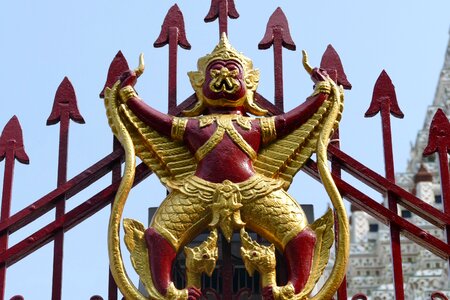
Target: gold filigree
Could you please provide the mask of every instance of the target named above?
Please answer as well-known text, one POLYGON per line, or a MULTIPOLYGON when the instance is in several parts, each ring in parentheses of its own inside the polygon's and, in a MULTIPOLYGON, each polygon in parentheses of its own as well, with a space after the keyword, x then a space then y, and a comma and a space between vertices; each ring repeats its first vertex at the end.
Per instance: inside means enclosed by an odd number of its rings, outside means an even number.
POLYGON ((264 118, 260 118, 261 134, 263 144, 267 144, 275 140, 277 137, 276 129, 275 124, 275 117, 268 117, 264 118))
POLYGON ((227 67, 222 67, 221 70, 213 69, 210 72, 211 77, 212 79, 209 85, 210 89, 214 92, 218 93, 219 92, 225 92, 229 94, 233 94, 239 89, 240 85, 239 81, 236 77, 238 76, 239 72, 238 70, 234 70, 230 71, 227 67))
POLYGON ((133 87, 129 86, 124 86, 126 87, 121 88, 119 92, 120 97, 123 102, 127 102, 128 100, 132 98, 137 97, 137 94, 133 87))
POLYGON ((174 117, 172 122, 171 135, 172 139, 176 140, 177 141, 182 141, 183 139, 186 128, 188 121, 188 120, 189 119, 185 118, 174 117))
POLYGON ((239 186, 226 179, 222 184, 218 184, 215 191, 212 207, 212 220, 209 225, 210 228, 220 227, 227 241, 230 242, 234 229, 242 228, 245 224, 241 219, 240 211, 239 211, 242 206, 241 201, 241 196, 239 186))
POLYGON ((244 262, 245 267, 250 276, 253 276, 255 269, 260 274, 261 278, 261 284, 263 288, 269 286, 276 287, 276 270, 275 272, 276 265, 275 248, 273 244, 269 246, 261 245, 252 239, 243 227, 240 231, 241 243, 241 256, 244 262))
POLYGON ((257 155, 255 151, 245 140, 241 135, 235 128, 233 122, 234 121, 242 128, 246 130, 251 130, 251 118, 244 117, 239 115, 209 115, 211 116, 200 117, 199 121, 200 127, 210 126, 214 121, 217 123, 217 129, 207 141, 196 151, 195 156, 199 162, 202 159, 211 151, 221 142, 223 138, 225 133, 238 145, 240 149, 246 153, 252 160, 256 159, 257 155))

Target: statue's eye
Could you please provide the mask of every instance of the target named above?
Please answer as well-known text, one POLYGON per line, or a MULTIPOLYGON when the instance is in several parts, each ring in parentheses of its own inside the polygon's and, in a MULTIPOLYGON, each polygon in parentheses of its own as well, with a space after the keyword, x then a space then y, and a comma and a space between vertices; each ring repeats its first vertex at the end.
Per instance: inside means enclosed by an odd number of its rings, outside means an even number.
POLYGON ((208 259, 209 257, 209 255, 207 254, 203 254, 202 258, 204 259, 208 259))
POLYGON ((215 78, 216 77, 220 74, 220 69, 211 69, 210 72, 211 77, 215 78))
POLYGON ((257 252, 255 251, 253 251, 252 254, 253 257, 256 257, 257 256, 257 252))

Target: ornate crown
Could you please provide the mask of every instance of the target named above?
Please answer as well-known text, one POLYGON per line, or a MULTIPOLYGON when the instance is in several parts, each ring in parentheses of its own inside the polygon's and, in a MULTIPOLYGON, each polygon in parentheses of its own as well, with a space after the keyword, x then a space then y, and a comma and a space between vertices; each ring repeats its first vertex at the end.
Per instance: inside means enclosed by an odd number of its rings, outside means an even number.
POLYGON ((231 46, 225 33, 222 33, 221 38, 218 44, 211 53, 206 55, 203 57, 199 58, 197 65, 199 71, 205 71, 209 63, 215 60, 235 60, 239 62, 242 66, 244 70, 244 74, 247 74, 248 71, 253 70, 253 63, 251 59, 245 56, 240 52, 239 52, 231 46))

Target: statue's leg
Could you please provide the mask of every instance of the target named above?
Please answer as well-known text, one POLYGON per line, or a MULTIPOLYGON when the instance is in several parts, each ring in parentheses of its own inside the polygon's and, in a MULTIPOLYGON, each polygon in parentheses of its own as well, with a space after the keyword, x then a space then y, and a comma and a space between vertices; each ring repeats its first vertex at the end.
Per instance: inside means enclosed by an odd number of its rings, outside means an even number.
MULTIPOLYGON (((172 282, 171 276, 173 263, 176 257, 178 252, 185 244, 189 242, 205 228, 210 221, 206 203, 197 197, 189 197, 175 190, 173 190, 162 203, 156 212, 150 226, 145 233, 145 238, 147 246, 152 277, 154 285, 161 295, 166 295, 169 288, 172 282)), ((197 299, 202 295, 198 289, 191 288, 188 293, 193 296, 192 299, 197 299)))
POLYGON ((316 238, 314 231, 309 228, 304 212, 298 203, 283 190, 279 189, 263 197, 258 197, 246 202, 241 210, 243 221, 247 223, 247 227, 261 235, 272 243, 274 243, 278 250, 282 252, 288 264, 288 280, 294 287, 295 293, 299 293, 304 287, 311 271, 313 257, 316 238))
POLYGON ((295 293, 299 293, 304 287, 309 277, 311 270, 313 259, 316 237, 314 231, 307 227, 303 230, 295 237, 290 240, 286 246, 284 252, 284 257, 286 258, 288 266, 288 281, 293 284, 295 293))
POLYGON ((171 274, 173 262, 176 257, 177 253, 173 247, 162 235, 157 232, 154 228, 150 227, 145 232, 145 238, 148 250, 149 260, 151 268, 151 271, 153 282, 157 290, 163 295, 167 295, 167 290, 169 286, 172 281, 171 274))

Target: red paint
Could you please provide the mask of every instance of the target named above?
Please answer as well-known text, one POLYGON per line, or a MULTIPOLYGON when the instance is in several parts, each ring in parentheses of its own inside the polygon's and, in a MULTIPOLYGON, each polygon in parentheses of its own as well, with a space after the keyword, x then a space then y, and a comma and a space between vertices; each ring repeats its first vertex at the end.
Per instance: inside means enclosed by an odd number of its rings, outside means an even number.
POLYGON ((282 51, 283 47, 290 50, 295 51, 296 46, 291 36, 287 19, 283 11, 278 7, 269 19, 266 29, 265 35, 258 45, 258 49, 269 49, 273 44, 274 56, 274 79, 275 93, 274 98, 275 106, 282 111, 284 110, 283 74, 282 51))
MULTIPOLYGON (((53 240, 58 231, 63 230, 66 232, 93 215, 108 205, 112 203, 120 183, 121 182, 115 182, 102 190, 98 193, 62 216, 54 221, 43 227, 31 235, 11 247, 6 251, 0 253, 0 264, 6 264, 9 266, 15 263, 53 240)), ((145 164, 141 163, 136 169, 136 173, 133 186, 140 183, 152 173, 145 164)))
POLYGON ((449 300, 446 296, 446 295, 441 292, 435 292, 431 294, 431 300, 449 300))
POLYGON ((385 110, 386 110, 394 116, 398 118, 403 118, 404 115, 400 108, 398 104, 394 86, 388 74, 383 70, 376 81, 370 106, 365 114, 365 117, 371 117, 375 116, 378 112, 383 111, 383 105, 389 105, 385 110))
POLYGON ((299 293, 304 287, 309 277, 311 270, 315 244, 316 240, 316 235, 310 228, 306 228, 290 241, 286 246, 284 254, 288 264, 288 281, 292 283, 295 289, 295 293, 299 293))
POLYGON ((163 295, 167 295, 167 290, 171 282, 172 282, 171 277, 172 265, 177 253, 170 243, 163 238, 156 230, 152 228, 148 228, 145 232, 145 240, 147 245, 148 251, 149 260, 151 267, 152 278, 156 289, 163 295))
POLYGON ((220 234, 221 238, 222 261, 221 272, 223 280, 222 284, 223 288, 222 299, 233 299, 232 294, 233 296, 233 267, 231 247, 231 243, 228 243, 226 239, 223 234, 220 234))
POLYGON ((385 178, 361 163, 357 161, 342 151, 331 145, 328 148, 329 155, 338 162, 341 168, 365 184, 377 191, 384 194, 391 192, 395 197, 399 204, 436 226, 443 229, 446 224, 450 224, 450 216, 445 214, 432 206, 424 202, 410 193, 385 178))
MULTIPOLYGON (((25 151, 23 143, 22 130, 17 117, 14 115, 6 125, 0 137, 0 161, 6 158, 4 173, 2 197, 0 221, 5 221, 9 219, 11 206, 13 181, 14 171, 15 159, 24 164, 29 164, 29 158, 25 151)), ((0 265, 0 299, 3 300, 5 296, 6 282, 6 270, 8 266, 6 263, 2 262, 0 265)), ((9 232, 3 232, 0 236, 0 253, 4 253, 8 248, 9 232)))
POLYGON ((85 122, 78 109, 75 92, 73 87, 69 79, 65 77, 58 87, 55 97, 52 110, 50 115, 47 120, 47 125, 53 125, 59 122, 63 116, 67 113, 70 119, 77 123, 84 124, 85 122))
POLYGON ((122 161, 124 153, 122 149, 120 149, 110 154, 95 164, 79 174, 60 187, 52 191, 25 208, 16 213, 6 220, 0 221, 0 233, 6 231, 13 233, 27 225, 49 211, 54 208, 63 195, 66 195, 66 199, 68 199, 92 184, 109 172, 110 172, 115 163, 122 161))
POLYGON ((121 51, 118 51, 118 52, 111 62, 108 72, 107 78, 104 86, 99 96, 100 98, 104 98, 104 92, 107 87, 111 88, 118 79, 121 74, 130 69, 128 65, 127 61, 121 51))
MULTIPOLYGON (((389 112, 398 118, 404 116, 398 106, 392 83, 386 73, 382 72, 374 90, 373 100, 366 114, 371 117, 380 111, 382 118, 386 166, 386 178, 363 165, 340 150, 338 146, 331 145, 328 150, 333 166, 333 176, 340 191, 352 204, 361 208, 382 222, 388 224, 422 246, 444 259, 448 259, 450 255, 450 236, 445 243, 402 218, 392 210, 398 204, 440 228, 446 228, 448 236, 450 227, 450 178, 447 158, 449 146, 450 127, 444 114, 438 111, 430 129, 430 140, 424 156, 438 151, 441 171, 442 193, 444 201, 444 212, 439 211, 396 185, 392 176, 394 172, 389 112), (375 190, 387 196, 391 209, 386 208, 339 177, 341 169, 375 190)), ((14 117, 6 127, 0 139, 0 159, 6 159, 2 204, 2 215, 0 221, 0 244, 6 245, 0 253, 0 267, 5 268, 56 238, 59 232, 67 231, 112 202, 118 183, 119 165, 123 159, 123 149, 118 149, 97 163, 67 182, 65 176, 58 175, 58 188, 12 216, 9 216, 14 157, 24 163, 28 163, 28 157, 23 148, 20 126, 14 117), (63 202, 112 170, 114 183, 69 212, 58 213, 60 217, 27 238, 7 249, 7 236, 28 224, 56 206, 61 207, 63 202)), ((180 10, 175 6, 169 11, 156 44, 169 44, 169 111, 171 115, 179 115, 182 110, 192 107, 197 97, 193 95, 176 107, 176 73, 177 45, 186 48, 191 47, 185 38, 183 19, 180 10)), ((268 28, 262 42, 267 40, 274 45, 275 75, 275 106, 258 93, 254 101, 274 115, 281 115, 283 99, 281 49, 286 39, 287 19, 278 8, 269 21, 268 28)), ((67 120, 67 124, 61 124, 62 129, 68 127, 68 117, 77 122, 83 122, 76 105, 73 89, 69 88, 70 82, 65 79, 48 121, 48 125, 67 120)), ((239 17, 233 0, 212 0, 210 9, 204 21, 219 19, 219 33, 228 32, 228 17, 235 18, 239 17)), ((327 71, 330 76, 346 88, 351 87, 344 73, 339 57, 334 49, 329 45, 322 59, 321 68, 327 71)), ((105 86, 111 86, 125 70, 129 70, 127 62, 120 51, 111 64, 105 86)), ((224 244, 224 258, 224 285, 229 286, 232 276, 228 270, 232 270, 231 255, 224 244)), ((136 184, 151 174, 144 164, 137 167, 136 184)), ((319 178, 315 163, 309 160, 304 170, 315 178, 319 178)), ((117 299, 117 289, 111 281, 109 299, 117 299)), ((436 291, 432 295, 432 299, 448 299, 436 291)), ((338 292, 339 299, 345 298, 341 292, 346 292, 342 287, 338 292)), ((221 299, 231 299, 231 290, 221 299)), ((60 139, 60 143, 65 144, 66 132, 60 139)), ((353 299, 364 299, 365 295, 355 295, 353 299)), ((396 253, 393 260, 398 263, 401 259, 396 253)), ((60 157, 67 157, 66 149, 60 153, 60 157)), ((2 295, 4 290, 4 280, 0 280, 2 295)), ((64 166, 57 173, 65 174, 64 166)), ((20 295, 12 299, 24 299, 20 295)), ((316 99, 314 103, 321 103, 316 99)))
MULTIPOLYGON (((450 246, 398 215, 393 212, 348 183, 342 179, 333 175, 333 179, 341 194, 344 197, 352 203, 384 224, 388 224, 390 223, 401 228, 401 233, 413 241, 432 252, 436 255, 444 259, 448 259, 450 256, 450 246)), ((317 180, 320 181, 316 163, 309 159, 303 168, 305 172, 317 180)), ((340 161, 341 165, 345 167, 341 168, 348 172, 351 170, 344 166, 340 157, 336 156, 336 159, 340 161)), ((333 152, 337 152, 339 151, 333 148, 333 152)), ((329 149, 333 147, 329 145, 329 149)))
MULTIPOLYGON (((391 80, 387 73, 383 70, 375 84, 371 105, 366 113, 366 117, 374 116, 377 112, 381 112, 382 129, 386 179, 395 184, 395 176, 393 152, 390 117, 390 113, 399 118, 403 118, 403 114, 398 105, 395 90, 391 80)), ((404 299, 404 290, 401 245, 400 238, 400 228, 390 223, 391 243, 395 293, 397 299, 404 299)), ((387 196, 389 209, 398 215, 397 202, 394 195, 388 191, 387 196)))
POLYGON ((178 6, 175 3, 169 10, 164 20, 159 37, 157 39, 154 43, 154 47, 162 47, 168 44, 169 46, 169 61, 168 94, 168 111, 176 107, 177 101, 177 45, 185 49, 192 49, 186 37, 184 21, 183 15, 178 6))
POLYGON ((352 87, 351 83, 349 82, 345 73, 343 67, 341 60, 338 54, 330 43, 325 51, 321 59, 320 68, 324 69, 331 75, 335 71, 337 77, 335 81, 340 85, 342 85, 344 89, 351 89, 352 87))
MULTIPOLYGON (((59 151, 57 185, 58 187, 66 183, 67 179, 68 142, 69 128, 69 123, 71 119, 79 123, 84 124, 85 122, 78 110, 75 91, 69 79, 65 77, 59 86, 56 93, 52 111, 47 121, 47 125, 53 125, 60 122, 59 151)), ((62 230, 56 233, 54 246, 53 265, 52 298, 54 300, 61 299, 62 291, 63 257, 64 231, 62 230)), ((62 199, 57 203, 55 216, 56 220, 65 214, 65 195, 62 195, 62 199)))
MULTIPOLYGON (((431 123, 430 127, 428 144, 423 153, 424 157, 430 155, 436 152, 439 158, 439 162, 441 181, 441 191, 443 202, 444 212, 446 215, 450 215, 450 177, 448 155, 450 152, 450 123, 445 114, 441 109, 438 109, 435 114, 431 123)), ((447 242, 450 246, 450 224, 447 224, 445 232, 446 232, 447 242)), ((450 259, 449 264, 450 266, 450 259)))
POLYGON ((228 17, 235 19, 239 18, 239 14, 236 9, 235 5, 234 0, 211 0, 211 3, 209 11, 207 15, 204 19, 205 22, 212 22, 218 18, 219 20, 219 39, 223 32, 228 35, 228 17))

